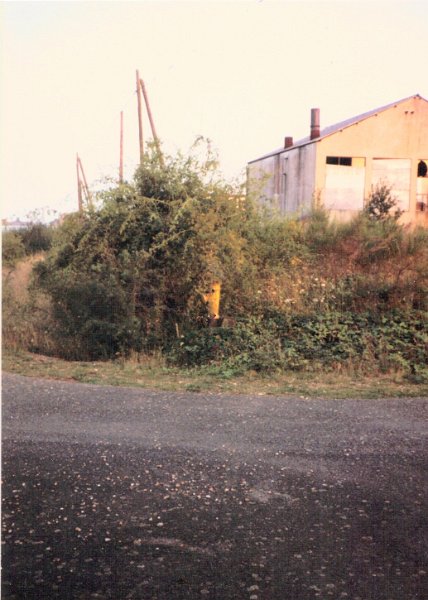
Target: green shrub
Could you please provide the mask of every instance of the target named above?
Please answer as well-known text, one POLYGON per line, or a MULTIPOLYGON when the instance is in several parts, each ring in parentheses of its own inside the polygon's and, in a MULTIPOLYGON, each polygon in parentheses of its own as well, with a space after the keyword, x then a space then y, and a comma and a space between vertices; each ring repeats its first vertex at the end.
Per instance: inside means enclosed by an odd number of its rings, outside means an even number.
POLYGON ((53 232, 52 228, 44 224, 38 223, 34 223, 19 233, 27 255, 34 254, 41 252, 47 251, 51 248, 53 236, 53 232))
MULTIPOLYGON (((52 304, 52 318, 56 326, 51 332, 56 342, 56 354, 69 359, 89 360, 115 358, 129 354, 131 350, 141 351, 143 344, 141 326, 130 309, 126 293, 112 280, 100 281, 87 275, 68 272, 50 280, 47 287, 52 304)), ((45 265, 40 262, 37 271, 40 283, 46 275, 45 265)))
POLYGON ((22 240, 18 233, 14 231, 7 231, 2 234, 2 261, 5 266, 12 267, 16 264, 18 260, 22 259, 25 255, 25 248, 22 242, 22 240))
POLYGON ((369 219, 376 221, 394 220, 395 222, 400 217, 403 211, 399 210, 397 207, 398 202, 397 198, 392 195, 392 187, 386 182, 382 182, 375 186, 370 195, 364 210, 369 219), (395 208, 394 212, 391 211, 395 208))
POLYGON ((381 371, 398 370, 410 374, 425 366, 428 360, 428 340, 425 313, 395 311, 382 315, 367 313, 331 313, 287 316, 272 312, 263 319, 252 318, 239 321, 234 329, 204 329, 187 333, 170 349, 169 358, 172 363, 188 367, 215 364, 241 371, 252 370, 262 372, 323 368, 330 369, 353 362, 362 368, 381 371))
POLYGON ((38 263, 30 296, 43 298, 47 336, 32 336, 31 348, 46 348, 65 358, 113 358, 141 352, 162 352, 169 361, 180 366, 208 365, 228 374, 250 370, 265 372, 288 369, 332 369, 348 364, 381 370, 398 369, 421 378, 421 366, 426 358, 426 332, 421 325, 428 298, 428 234, 421 230, 407 231, 385 207, 389 200, 383 188, 364 212, 347 224, 333 223, 326 212, 319 209, 303 220, 284 218, 257 210, 240 192, 217 177, 212 154, 203 162, 191 157, 163 157, 163 165, 156 147, 148 151, 131 184, 122 184, 99 194, 96 210, 68 217, 53 233, 34 227, 25 235, 26 246, 12 235, 5 245, 6 254, 13 263, 26 251, 34 251, 52 235, 52 244, 43 263, 38 263), (205 291, 215 281, 222 282, 221 315, 237 320, 233 328, 207 328, 207 311, 202 299, 205 291))
POLYGON ((166 348, 187 324, 198 322, 207 311, 201 302, 202 294, 213 281, 220 280, 224 283, 225 295, 230 307, 238 305, 247 294, 241 294, 237 284, 250 278, 242 277, 249 263, 240 259, 246 252, 246 240, 241 231, 247 212, 243 202, 229 185, 215 179, 209 161, 201 165, 192 159, 164 157, 164 166, 160 165, 156 148, 153 153, 148 152, 135 177, 135 183, 114 188, 100 194, 101 208, 65 223, 56 233, 54 246, 42 265, 37 266, 35 286, 51 297, 53 314, 59 333, 58 340, 73 339, 76 350, 92 357, 107 358, 128 352, 166 348))

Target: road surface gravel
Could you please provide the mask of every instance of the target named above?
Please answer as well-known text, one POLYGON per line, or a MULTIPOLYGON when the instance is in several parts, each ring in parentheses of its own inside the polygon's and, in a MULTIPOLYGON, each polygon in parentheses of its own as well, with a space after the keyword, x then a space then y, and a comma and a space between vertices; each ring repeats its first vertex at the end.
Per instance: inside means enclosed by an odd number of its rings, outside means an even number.
POLYGON ((288 397, 216 395, 162 392, 35 379, 3 374, 2 599, 47 600, 112 599, 321 600, 422 600, 427 598, 427 423, 428 399, 329 400, 288 397))

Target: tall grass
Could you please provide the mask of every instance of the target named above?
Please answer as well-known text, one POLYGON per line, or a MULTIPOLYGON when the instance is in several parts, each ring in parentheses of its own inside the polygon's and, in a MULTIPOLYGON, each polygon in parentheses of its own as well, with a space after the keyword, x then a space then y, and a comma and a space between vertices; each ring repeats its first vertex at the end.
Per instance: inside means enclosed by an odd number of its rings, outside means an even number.
POLYGON ((2 339, 4 347, 16 350, 27 350, 49 354, 54 354, 56 349, 50 333, 51 321, 51 306, 48 298, 37 292, 31 291, 30 286, 32 268, 36 262, 43 259, 43 253, 26 258, 18 262, 13 266, 4 266, 2 274, 2 339))

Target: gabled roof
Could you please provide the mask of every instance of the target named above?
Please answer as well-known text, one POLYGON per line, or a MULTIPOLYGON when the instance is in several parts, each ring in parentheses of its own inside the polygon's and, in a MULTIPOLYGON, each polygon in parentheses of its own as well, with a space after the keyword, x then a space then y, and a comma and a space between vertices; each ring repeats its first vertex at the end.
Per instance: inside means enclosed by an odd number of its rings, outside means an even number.
POLYGON ((379 113, 394 107, 411 99, 418 98, 427 102, 427 100, 418 94, 416 94, 400 100, 356 116, 327 127, 321 130, 319 137, 312 139, 308 136, 297 141, 290 147, 285 149, 284 146, 278 149, 250 161, 249 164, 265 158, 289 151, 302 146, 322 140, 324 138, 373 116, 377 115, 379 113))

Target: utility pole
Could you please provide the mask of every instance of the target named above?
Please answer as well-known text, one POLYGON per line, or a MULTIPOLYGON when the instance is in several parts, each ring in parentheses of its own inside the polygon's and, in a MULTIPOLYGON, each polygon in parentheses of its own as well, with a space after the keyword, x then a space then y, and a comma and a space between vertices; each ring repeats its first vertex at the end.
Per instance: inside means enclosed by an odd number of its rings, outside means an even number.
POLYGON ((120 116, 120 152, 119 173, 119 183, 122 184, 123 182, 123 111, 121 111, 120 116))
POLYGON ((139 71, 137 69, 136 74, 136 78, 138 110, 139 137, 140 162, 142 164, 144 152, 143 135, 142 112, 141 92, 140 83, 139 71))
POLYGON ((82 206, 83 211, 83 204, 81 194, 81 189, 85 194, 86 200, 89 205, 92 206, 92 196, 90 192, 88 187, 87 182, 80 157, 77 154, 77 168, 78 180, 80 187, 80 202, 82 206), (82 178, 79 177, 81 173, 82 178), (80 169, 80 174, 79 172, 80 169))
POLYGON ((162 167, 164 167, 164 160, 161 151, 159 139, 157 135, 152 114, 150 107, 148 96, 145 86, 144 81, 140 78, 140 84, 143 94, 147 112, 155 144, 157 149, 160 162, 162 167))
POLYGON ((77 182, 78 204, 78 208, 79 214, 83 212, 82 191, 82 187, 79 169, 79 157, 77 153, 76 158, 76 162, 77 182))

